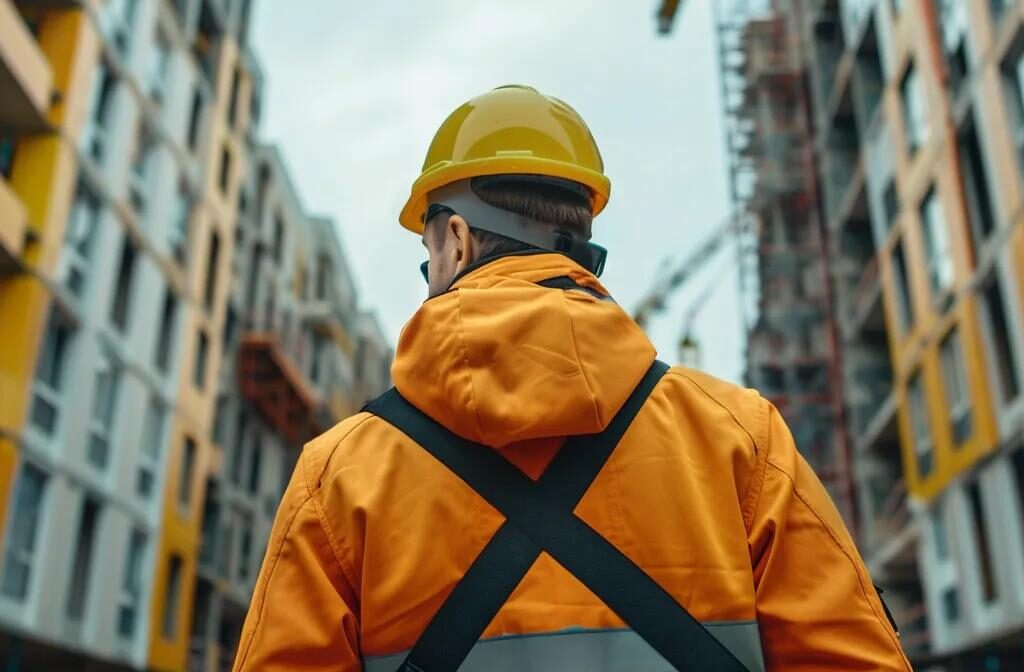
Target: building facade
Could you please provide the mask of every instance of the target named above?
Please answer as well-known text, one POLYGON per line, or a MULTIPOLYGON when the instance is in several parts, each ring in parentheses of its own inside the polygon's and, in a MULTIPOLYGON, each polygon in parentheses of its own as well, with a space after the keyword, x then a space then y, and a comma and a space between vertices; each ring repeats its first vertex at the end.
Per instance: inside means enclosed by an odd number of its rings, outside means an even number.
POLYGON ((821 195, 820 206, 839 338, 843 392, 855 476, 860 546, 901 628, 904 646, 921 670, 1019 669, 1024 663, 1024 423, 1022 419, 1024 368, 1024 223, 1024 153, 1018 151, 1024 127, 1024 3, 914 0, 844 1, 775 2, 773 12, 797 17, 802 26, 797 41, 806 54, 805 79, 821 195))
POLYGON ((843 176, 828 185, 837 208, 830 222, 832 254, 843 269, 836 284, 848 364, 848 384, 872 400, 851 430, 855 437, 861 510, 866 524, 861 541, 875 578, 891 588, 895 610, 905 624, 907 647, 923 667, 930 662, 941 669, 1014 669, 1024 662, 1024 430, 1020 384, 1024 363, 1024 310, 1021 205, 1023 156, 1016 151, 1016 137, 1024 127, 1021 79, 1024 51, 1024 2, 975 3, 914 1, 822 3, 812 7, 806 40, 816 52, 815 91, 822 173, 843 176))
POLYGON ((303 442, 351 412, 386 385, 390 352, 379 333, 367 332, 333 222, 303 214, 278 153, 257 141, 262 75, 245 39, 253 5, 247 0, 90 0, 47 2, 0 0, 0 323, 0 500, 3 540, 0 549, 0 653, 7 669, 224 669, 229 664, 276 504, 303 442))

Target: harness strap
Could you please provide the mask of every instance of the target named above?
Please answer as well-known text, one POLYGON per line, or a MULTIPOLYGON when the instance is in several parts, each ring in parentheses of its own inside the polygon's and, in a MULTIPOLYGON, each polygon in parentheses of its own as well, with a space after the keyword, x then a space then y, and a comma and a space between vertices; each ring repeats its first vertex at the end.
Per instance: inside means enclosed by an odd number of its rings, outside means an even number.
POLYGON ((399 669, 414 672, 456 670, 540 554, 544 550, 586 586, 678 670, 740 672, 746 669, 731 653, 656 582, 613 545, 572 513, 668 367, 656 361, 603 433, 568 438, 540 479, 536 483, 496 451, 459 437, 411 405, 394 388, 366 406, 366 410, 388 422, 424 448, 507 518, 445 601, 399 669))

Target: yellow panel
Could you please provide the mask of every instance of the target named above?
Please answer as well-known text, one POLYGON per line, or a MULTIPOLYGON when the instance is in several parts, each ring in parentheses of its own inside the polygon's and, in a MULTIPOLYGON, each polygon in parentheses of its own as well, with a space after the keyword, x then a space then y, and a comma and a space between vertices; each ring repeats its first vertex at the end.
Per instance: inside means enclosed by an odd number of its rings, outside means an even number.
MULTIPOLYGON (((21 137, 8 185, 24 208, 25 220, 35 237, 23 250, 22 259, 44 275, 51 275, 56 264, 72 196, 76 170, 74 152, 57 133, 21 137)), ((34 275, 20 274, 0 281, 0 315, 4 315, 4 328, 0 334, 0 428, 15 435, 21 432, 27 413, 30 387, 50 301, 49 291, 34 275)), ((79 67, 75 81, 69 79, 71 61, 76 53, 85 24, 82 11, 47 11, 39 26, 39 43, 52 68, 54 86, 63 93, 63 103, 51 107, 51 122, 60 122, 59 106, 81 97, 84 89, 79 80, 85 80, 88 71, 79 67)), ((16 460, 16 446, 5 439, 0 454, 0 502, 7 503, 9 486, 16 460)))

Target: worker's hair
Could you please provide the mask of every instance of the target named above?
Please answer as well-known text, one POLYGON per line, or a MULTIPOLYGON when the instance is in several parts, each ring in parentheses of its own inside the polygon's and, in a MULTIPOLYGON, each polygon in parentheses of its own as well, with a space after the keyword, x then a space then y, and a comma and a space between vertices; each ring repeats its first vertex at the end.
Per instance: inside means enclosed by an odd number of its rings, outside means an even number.
MULTIPOLYGON (((581 193, 550 184, 521 181, 480 180, 475 178, 471 183, 471 188, 479 198, 490 205, 549 224, 554 228, 571 232, 584 240, 589 240, 591 233, 592 214, 589 199, 581 193)), ((537 249, 528 244, 496 233, 474 228, 473 235, 480 247, 479 258, 488 258, 537 249)), ((444 227, 430 227, 431 235, 439 236, 443 234, 444 227)))
MULTIPOLYGON (((490 205, 550 224, 555 228, 571 232, 585 240, 590 239, 592 218, 591 206, 587 198, 583 195, 558 186, 541 183, 523 182, 507 182, 475 179, 471 184, 474 193, 482 200, 490 205)), ((473 233, 480 246, 480 257, 491 257, 532 250, 530 245, 495 233, 474 229, 473 233)))

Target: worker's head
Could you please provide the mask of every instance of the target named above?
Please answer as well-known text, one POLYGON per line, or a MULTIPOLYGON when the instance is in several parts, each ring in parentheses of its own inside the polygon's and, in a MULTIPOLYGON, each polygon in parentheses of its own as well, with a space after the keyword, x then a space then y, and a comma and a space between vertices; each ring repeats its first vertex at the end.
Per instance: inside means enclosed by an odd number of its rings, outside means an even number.
POLYGON ((445 120, 432 141, 421 173, 399 218, 404 227, 421 234, 430 254, 429 282, 431 295, 444 291, 459 272, 480 259, 538 250, 564 253, 596 273, 601 270, 605 251, 589 243, 591 220, 604 208, 611 189, 597 146, 585 123, 572 108, 529 87, 513 86, 497 88, 462 105, 445 120))
MULTIPOLYGON (((535 181, 523 176, 494 176, 469 180, 467 185, 458 185, 431 199, 424 222, 423 243, 429 254, 428 280, 430 297, 446 291, 453 279, 474 263, 503 256, 556 250, 558 237, 567 242, 562 251, 568 253, 570 247, 580 247, 590 239, 592 216, 590 197, 584 189, 573 183, 560 184, 551 180, 535 181)), ((581 260, 585 266, 593 266, 595 262, 588 257, 581 260)))

